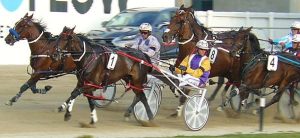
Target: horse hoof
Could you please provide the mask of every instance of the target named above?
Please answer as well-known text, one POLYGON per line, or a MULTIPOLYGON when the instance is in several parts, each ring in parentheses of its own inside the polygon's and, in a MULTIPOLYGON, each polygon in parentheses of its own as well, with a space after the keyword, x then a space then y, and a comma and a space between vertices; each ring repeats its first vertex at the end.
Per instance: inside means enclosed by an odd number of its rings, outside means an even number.
POLYGON ((5 105, 10 106, 14 105, 13 104, 13 102, 9 101, 8 100, 5 104, 5 105))
POLYGON ((89 123, 89 124, 83 122, 79 122, 80 127, 83 128, 96 128, 94 124, 89 123))
POLYGON ((64 121, 69 121, 71 119, 71 115, 69 114, 65 114, 64 121))
POLYGON ((130 117, 126 117, 123 119, 127 122, 129 122, 130 121, 130 117))
POLYGON ((217 111, 223 112, 223 107, 219 106, 218 108, 217 106, 217 111))
POLYGON ((158 127, 158 126, 154 121, 150 121, 138 120, 138 121, 142 126, 147 127, 158 127))
POLYGON ((256 115, 260 113, 256 110, 254 110, 253 109, 252 114, 256 115))
POLYGON ((59 106, 56 110, 55 108, 55 112, 60 113, 60 112, 64 112, 65 111, 64 108, 60 107, 59 106))
POLYGON ((53 87, 48 85, 46 87, 45 85, 45 90, 48 91, 53 87))
POLYGON ((177 113, 178 112, 174 113, 168 116, 170 117, 167 118, 178 118, 179 117, 177 113))

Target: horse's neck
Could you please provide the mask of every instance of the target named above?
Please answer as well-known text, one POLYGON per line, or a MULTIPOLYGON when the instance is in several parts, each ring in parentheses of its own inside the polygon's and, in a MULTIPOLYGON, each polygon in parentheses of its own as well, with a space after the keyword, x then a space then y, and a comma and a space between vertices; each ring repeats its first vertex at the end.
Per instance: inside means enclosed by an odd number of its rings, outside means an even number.
POLYGON ((206 38, 206 39, 210 39, 212 38, 212 34, 211 32, 206 30, 205 28, 204 30, 204 27, 200 25, 195 21, 191 22, 191 25, 194 30, 195 38, 197 38, 197 41, 202 40, 206 38))
POLYGON ((50 48, 55 46, 55 42, 53 41, 49 43, 49 42, 45 36, 42 36, 40 39, 33 43, 29 43, 30 50, 32 55, 43 54, 45 54, 45 52, 49 52, 46 54, 50 54, 48 53, 53 51, 50 48))

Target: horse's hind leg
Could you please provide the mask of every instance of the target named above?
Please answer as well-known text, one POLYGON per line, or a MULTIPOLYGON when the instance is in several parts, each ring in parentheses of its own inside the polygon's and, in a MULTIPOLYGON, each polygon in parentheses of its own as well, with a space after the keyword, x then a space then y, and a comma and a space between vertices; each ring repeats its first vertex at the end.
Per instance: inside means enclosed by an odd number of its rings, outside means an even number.
POLYGON ((135 96, 139 97, 140 100, 143 104, 146 110, 148 117, 150 121, 154 119, 154 117, 149 105, 146 97, 144 92, 136 91, 135 89, 135 93, 138 94, 135 96))
POLYGON ((296 83, 292 83, 288 89, 290 93, 290 104, 294 106, 297 106, 299 103, 295 100, 294 96, 295 92, 295 86, 298 84, 296 83))
POLYGON ((134 107, 140 100, 140 97, 136 96, 135 97, 133 100, 133 101, 129 107, 126 111, 124 115, 126 121, 128 121, 130 117, 134 107))
POLYGON ((92 125, 96 123, 98 120, 96 111, 94 102, 93 101, 91 98, 87 98, 89 103, 90 110, 91 114, 91 120, 90 124, 92 124, 92 125))

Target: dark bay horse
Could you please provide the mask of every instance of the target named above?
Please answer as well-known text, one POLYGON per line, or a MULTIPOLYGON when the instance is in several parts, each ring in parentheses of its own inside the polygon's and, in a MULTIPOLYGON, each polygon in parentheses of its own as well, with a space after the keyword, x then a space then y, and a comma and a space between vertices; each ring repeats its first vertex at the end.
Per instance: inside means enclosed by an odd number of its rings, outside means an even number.
POLYGON ((7 44, 13 45, 16 41, 23 40, 27 39, 28 40, 31 53, 30 60, 30 65, 34 72, 31 75, 29 80, 24 84, 20 87, 20 91, 12 98, 7 102, 7 105, 11 105, 19 99, 23 93, 29 88, 35 93, 45 94, 53 87, 47 86, 43 89, 37 89, 36 84, 39 80, 43 80, 64 75, 72 72, 75 68, 75 64, 71 57, 67 57, 61 60, 56 57, 60 56, 57 54, 55 38, 53 38, 51 34, 45 30, 46 27, 39 22, 32 19, 33 15, 28 16, 26 13, 25 16, 15 23, 14 29, 10 29, 10 33, 6 36, 5 40, 7 44))
MULTIPOLYGON (((294 96, 294 92, 293 83, 295 83, 299 81, 300 75, 300 68, 286 62, 279 60, 278 59, 278 63, 273 65, 277 65, 277 70, 273 71, 269 71, 267 68, 268 64, 268 57, 271 53, 261 52, 263 53, 259 53, 256 57, 252 59, 249 63, 244 69, 242 73, 242 85, 239 87, 241 100, 242 101, 248 97, 249 91, 249 89, 257 89, 278 86, 276 93, 271 100, 267 103, 266 104, 264 108, 266 108, 279 101, 280 98, 282 94, 286 89, 290 89, 290 100, 291 104, 295 104, 294 96)), ((239 47, 237 44, 237 49, 241 50, 241 53, 247 53, 250 48, 248 47, 243 46, 239 47)), ((260 91, 256 91, 255 95, 256 94, 259 95, 262 93, 256 93, 260 91)), ((291 59, 296 58, 292 56, 289 56, 291 59)), ((242 58, 244 54, 241 54, 242 58)))
MULTIPOLYGON (((198 24, 194 15, 194 11, 190 8, 185 8, 184 9, 182 5, 178 11, 177 9, 175 16, 171 18, 170 24, 167 29, 163 36, 164 42, 170 42, 177 37, 180 45, 179 48, 179 54, 175 66, 178 66, 185 57, 190 54, 194 51, 195 45, 199 40, 207 39, 208 40, 222 40, 223 44, 216 44, 210 41, 210 47, 218 47, 218 55, 215 55, 216 57, 215 61, 212 66, 210 77, 221 76, 219 77, 224 77, 228 78, 229 82, 224 89, 222 93, 222 102, 221 106, 224 106, 225 100, 225 96, 226 92, 230 86, 230 84, 234 84, 234 83, 238 84, 240 81, 240 61, 239 57, 235 56, 230 56, 229 52, 234 42, 235 36, 241 31, 230 31, 218 34, 214 34, 205 27, 198 24)), ((214 98, 218 90, 218 88, 212 95, 211 99, 215 99, 214 98)), ((256 38, 256 41, 250 42, 255 45, 259 44, 256 38)), ((180 100, 180 106, 186 100, 180 100)), ((218 86, 220 89, 221 85, 218 86)))
MULTIPOLYGON (((154 117, 151 111, 145 95, 143 92, 143 85, 146 81, 147 77, 147 73, 152 72, 152 67, 145 63, 150 63, 151 63, 149 57, 140 51, 135 49, 127 48, 123 48, 117 47, 114 49, 103 46, 90 43, 88 39, 82 35, 75 35, 73 27, 72 29, 65 27, 61 33, 57 42, 58 47, 63 53, 70 54, 73 58, 75 62, 76 66, 77 73, 76 73, 78 82, 76 88, 74 89, 66 103, 73 100, 82 93, 86 96, 88 100, 91 113, 91 120, 90 124, 97 122, 97 117, 94 103, 93 101, 92 92, 100 87, 105 86, 105 84, 111 84, 116 82, 122 79, 131 87, 134 92, 136 96, 133 101, 128 110, 132 110, 135 105, 140 101, 144 104, 149 120, 152 121, 154 117), (142 64, 139 60, 146 61, 142 64), (132 57, 139 58, 134 60, 132 57)), ((66 121, 71 118, 71 109, 68 107, 66 111, 65 118, 66 121)))
MULTIPOLYGON (((247 60, 250 62, 243 68, 242 77, 242 85, 239 87, 241 100, 242 101, 247 98, 249 94, 249 89, 252 93, 254 89, 266 88, 272 86, 278 86, 276 93, 271 100, 266 104, 265 108, 279 101, 280 98, 284 90, 288 88, 291 92, 290 93, 291 99, 292 104, 294 102, 293 93, 294 95, 293 87, 292 83, 299 81, 300 77, 300 69, 292 64, 286 63, 279 60, 277 66, 277 71, 271 71, 267 70, 268 63, 267 62, 269 53, 264 52, 258 47, 254 47, 248 44, 243 44, 244 38, 242 37, 236 41, 236 44, 233 49, 233 53, 237 52, 240 53, 241 60, 247 60), (249 58, 255 56, 249 61, 249 58), (252 51, 256 51, 255 53, 252 51)), ((255 94, 260 95, 260 91, 254 91, 255 94)), ((286 55, 292 59, 295 59, 295 57, 286 55)))

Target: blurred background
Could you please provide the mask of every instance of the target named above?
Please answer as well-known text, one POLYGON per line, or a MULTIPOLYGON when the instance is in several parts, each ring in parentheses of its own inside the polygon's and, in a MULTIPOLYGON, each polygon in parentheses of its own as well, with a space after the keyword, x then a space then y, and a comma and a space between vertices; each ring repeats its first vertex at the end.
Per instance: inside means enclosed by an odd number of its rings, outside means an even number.
MULTIPOLYGON (((289 28, 292 22, 300 19, 300 4, 299 0, 0 0, 0 24, 1 28, 0 37, 0 65, 5 65, 9 64, 18 65, 25 65, 29 64, 30 51, 28 47, 27 41, 20 41, 13 46, 5 45, 4 38, 8 33, 8 29, 14 26, 15 23, 27 13, 34 14, 33 18, 41 21, 47 26, 47 30, 55 35, 61 32, 64 26, 72 27, 76 25, 75 33, 83 33, 96 42, 122 46, 125 42, 129 42, 136 37, 137 27, 140 23, 145 21, 150 22, 154 28, 154 34, 159 38, 166 27, 174 11, 183 4, 186 8, 192 6, 195 10, 196 18, 205 26, 216 32, 237 29, 242 26, 247 27, 254 26, 253 32, 261 39, 275 38, 283 36, 289 33, 289 28), (126 20, 131 19, 130 23, 126 20)), ((164 51, 167 51, 174 48, 165 48, 164 51)), ((262 46, 269 46, 261 42, 262 46)), ((165 54, 167 59, 169 55, 165 54)))

